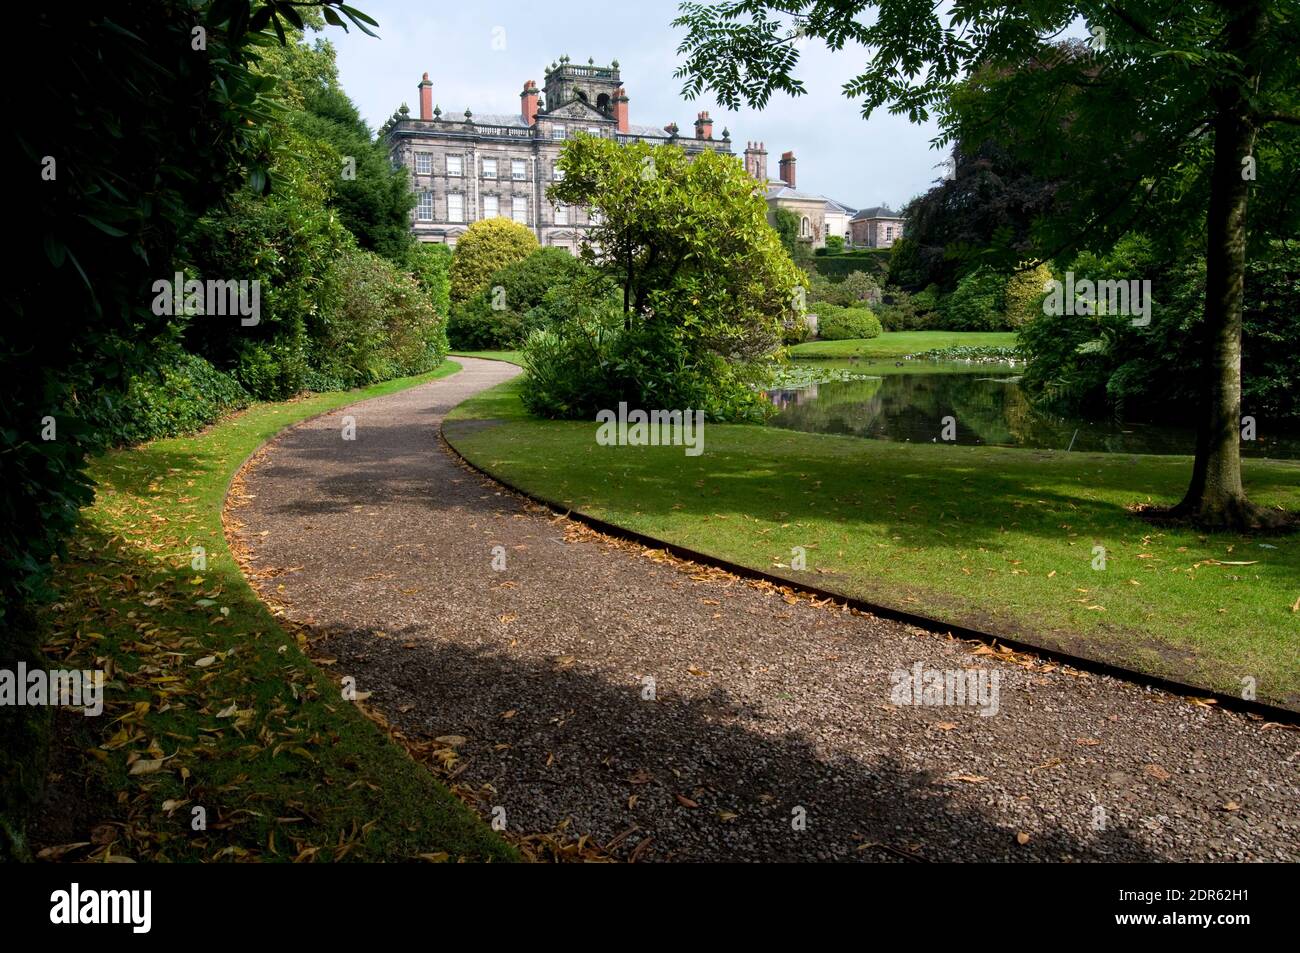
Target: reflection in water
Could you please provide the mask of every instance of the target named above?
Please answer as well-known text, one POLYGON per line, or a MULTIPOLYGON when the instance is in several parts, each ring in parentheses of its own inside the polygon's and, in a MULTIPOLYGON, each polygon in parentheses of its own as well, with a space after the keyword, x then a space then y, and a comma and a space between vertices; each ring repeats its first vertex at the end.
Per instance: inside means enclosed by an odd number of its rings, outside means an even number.
MULTIPOLYGON (((1019 387, 1019 374, 1008 365, 979 365, 909 361, 900 367, 894 362, 878 363, 837 361, 818 362, 818 366, 845 367, 858 374, 877 375, 869 379, 824 383, 804 388, 768 391, 768 397, 778 409, 770 424, 788 429, 914 442, 938 442, 946 415, 956 419, 956 443, 1018 447, 1123 453, 1188 454, 1194 452, 1195 434, 1191 428, 1077 419, 1053 416, 1032 405, 1019 387)), ((1283 435, 1260 434, 1258 440, 1242 442, 1244 455, 1292 459, 1300 458, 1300 433, 1283 435)))

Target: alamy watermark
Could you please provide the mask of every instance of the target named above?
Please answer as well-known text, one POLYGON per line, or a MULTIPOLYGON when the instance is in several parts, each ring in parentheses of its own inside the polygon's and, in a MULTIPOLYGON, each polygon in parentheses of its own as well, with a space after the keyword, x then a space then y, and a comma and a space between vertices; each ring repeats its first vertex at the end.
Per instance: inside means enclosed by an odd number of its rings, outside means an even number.
POLYGON ((176 272, 173 279, 159 279, 151 286, 155 296, 151 309, 156 316, 203 315, 227 316, 238 315, 242 326, 249 327, 260 324, 260 280, 185 280, 183 272, 176 272))
POLYGON ((0 669, 0 706, 52 706, 82 709, 85 716, 99 716, 103 711, 104 672, 100 670, 61 670, 27 669, 26 663, 18 662, 16 669, 0 669))
POLYGON ((1082 279, 1076 282, 1073 271, 1066 271, 1064 283, 1054 278, 1044 283, 1043 290, 1048 293, 1042 304, 1044 314, 1053 316, 1072 315, 1119 315, 1132 317, 1131 326, 1142 327, 1150 325, 1151 295, 1151 280, 1107 280, 1082 279))
POLYGON ((1001 673, 995 670, 976 668, 948 670, 925 669, 920 661, 909 669, 894 670, 891 674, 891 703, 896 705, 965 706, 978 707, 980 716, 987 717, 997 714, 999 707, 999 686, 1001 673))
POLYGON ((602 446, 685 446, 685 456, 700 456, 704 451, 704 412, 700 410, 656 410, 648 411, 636 409, 629 412, 627 402, 619 402, 617 413, 608 409, 600 410, 596 416, 597 427, 596 442, 602 446))

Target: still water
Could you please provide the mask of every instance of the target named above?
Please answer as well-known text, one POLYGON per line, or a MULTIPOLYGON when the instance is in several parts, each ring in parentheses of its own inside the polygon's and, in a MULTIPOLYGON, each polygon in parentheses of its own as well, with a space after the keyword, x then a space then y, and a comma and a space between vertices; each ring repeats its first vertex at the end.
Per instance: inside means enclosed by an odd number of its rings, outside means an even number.
MULTIPOLYGON (((824 383, 767 392, 779 412, 769 423, 788 429, 909 442, 931 442, 939 440, 945 416, 956 418, 956 443, 1015 447, 1144 454, 1192 454, 1196 436, 1191 428, 1056 416, 1032 405, 1019 387, 1019 368, 1006 364, 969 365, 961 362, 903 361, 900 367, 894 360, 880 362, 829 360, 816 362, 815 367, 843 368, 870 379, 824 383)), ((1261 429, 1255 441, 1243 441, 1243 455, 1300 460, 1300 433, 1271 434, 1261 429)))

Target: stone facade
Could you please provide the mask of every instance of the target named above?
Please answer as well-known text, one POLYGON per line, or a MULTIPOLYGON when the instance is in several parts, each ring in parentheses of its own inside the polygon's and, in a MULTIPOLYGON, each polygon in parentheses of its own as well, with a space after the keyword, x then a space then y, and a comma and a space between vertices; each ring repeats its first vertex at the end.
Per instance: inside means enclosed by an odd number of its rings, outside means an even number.
POLYGON ((854 213, 853 209, 825 196, 797 190, 797 159, 792 151, 783 152, 779 165, 780 180, 769 180, 766 148, 763 142, 748 142, 744 156, 746 171, 758 181, 765 183, 769 222, 775 224, 776 211, 783 209, 794 214, 800 223, 799 238, 815 249, 824 247, 828 236, 838 235, 848 240, 850 219, 854 213))
POLYGON ((564 142, 575 135, 593 135, 628 143, 675 144, 694 154, 706 149, 727 153, 732 150, 727 129, 715 140, 708 113, 698 114, 692 134, 681 136, 675 122, 663 127, 632 125, 617 60, 609 67, 573 65, 565 56, 546 71, 544 88, 539 92, 535 82, 524 83, 519 114, 475 116, 468 108, 461 117, 446 117, 434 103, 433 86, 426 73, 419 87, 419 116, 414 118, 404 104, 382 129, 393 163, 407 167, 419 202, 413 213, 413 231, 420 240, 454 244, 471 222, 500 215, 529 225, 541 244, 576 251, 591 220, 587 209, 552 205, 546 196, 547 187, 557 180, 557 164, 564 142))
POLYGON ((859 211, 849 222, 852 235, 852 244, 856 247, 885 248, 890 247, 903 233, 904 219, 886 207, 871 207, 859 211))

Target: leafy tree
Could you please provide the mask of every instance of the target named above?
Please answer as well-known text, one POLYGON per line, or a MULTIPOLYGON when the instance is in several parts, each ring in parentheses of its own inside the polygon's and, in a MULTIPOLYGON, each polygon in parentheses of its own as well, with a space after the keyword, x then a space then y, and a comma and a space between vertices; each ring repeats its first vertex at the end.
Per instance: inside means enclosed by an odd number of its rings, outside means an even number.
POLYGON ((306 99, 306 110, 295 117, 294 124, 305 134, 329 143, 339 154, 340 166, 334 170, 335 184, 328 204, 337 211, 342 224, 355 236, 360 247, 376 252, 395 264, 407 265, 415 240, 411 234, 409 214, 416 200, 405 168, 392 166, 383 143, 374 138, 354 104, 340 88, 326 88, 313 91, 306 99))
POLYGON ((291 124, 276 126, 277 154, 271 169, 276 185, 267 196, 245 187, 197 223, 186 246, 189 260, 201 278, 260 281, 261 314, 258 324, 246 327, 235 317, 201 316, 190 319, 183 335, 187 347, 234 374, 251 394, 260 399, 285 399, 308 386, 310 370, 332 360, 329 346, 320 343, 319 331, 328 311, 323 280, 332 263, 356 243, 327 205, 337 182, 338 153, 322 140, 308 138, 291 124))
POLYGON ((534 233, 525 225, 503 218, 492 218, 472 223, 456 244, 450 269, 452 305, 457 305, 465 302, 488 287, 492 275, 508 264, 525 259, 539 247, 534 233))
POLYGON ((895 244, 891 259, 890 281, 916 291, 932 283, 949 292, 962 275, 984 262, 1003 268, 1008 261, 1029 257, 1034 252, 1031 233, 1034 222, 1050 210, 1058 185, 1034 176, 1025 164, 1016 161, 991 139, 969 150, 955 147, 952 175, 904 206, 906 238, 895 244))
POLYGON ((1197 451, 1188 491, 1173 513, 1212 527, 1244 527, 1269 520, 1269 514, 1248 502, 1241 482, 1240 455, 1242 301, 1248 248, 1300 231, 1297 177, 1300 87, 1300 22, 1294 0, 1119 0, 1103 3, 1056 0, 961 0, 946 6, 923 0, 862 0, 849 5, 823 0, 728 0, 719 4, 685 3, 676 24, 689 31, 679 50, 688 57, 679 72, 691 97, 710 88, 725 107, 764 106, 776 90, 801 96, 805 85, 794 76, 802 38, 821 39, 835 51, 851 43, 865 48, 868 60, 863 72, 844 86, 845 95, 861 98, 864 118, 882 105, 919 123, 937 110, 945 142, 994 141, 1043 180, 1059 182, 1058 198, 1033 234, 1044 261, 1082 245, 1112 242, 1140 220, 1171 244, 1188 234, 1203 235, 1206 267, 1197 451), (1051 41, 1078 21, 1097 42, 1064 49, 1051 41), (1254 230, 1248 229, 1248 199, 1254 197, 1254 230))
POLYGON ((565 178, 548 189, 551 201, 590 206, 599 214, 581 254, 621 288, 625 328, 661 328, 683 346, 688 358, 712 354, 738 365, 764 361, 779 347, 781 322, 794 316, 794 290, 802 279, 767 220, 766 204, 740 166, 729 157, 706 151, 690 159, 678 146, 620 145, 612 140, 584 137, 567 144, 559 161, 565 178))

